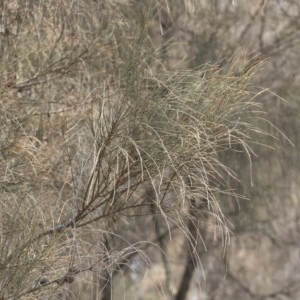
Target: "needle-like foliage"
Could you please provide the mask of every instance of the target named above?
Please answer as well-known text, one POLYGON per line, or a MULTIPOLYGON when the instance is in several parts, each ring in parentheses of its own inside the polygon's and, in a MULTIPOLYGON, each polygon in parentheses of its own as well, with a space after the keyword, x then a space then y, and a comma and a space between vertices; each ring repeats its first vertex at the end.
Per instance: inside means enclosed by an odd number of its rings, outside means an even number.
POLYGON ((7 30, 1 37, 4 42, 0 73, 1 77, 0 188, 0 299, 44 299, 64 295, 64 288, 75 281, 86 284, 89 288, 83 288, 85 297, 102 289, 103 299, 111 292, 112 276, 127 267, 132 257, 149 246, 157 245, 162 248, 164 239, 171 237, 176 229, 180 229, 192 244, 200 235, 198 229, 194 235, 188 220, 194 224, 203 223, 213 228, 212 234, 228 238, 226 219, 220 207, 219 198, 221 194, 236 196, 227 184, 227 177, 237 177, 219 156, 225 151, 244 151, 251 164, 251 144, 256 142, 253 134, 264 133, 248 121, 248 113, 259 114, 260 107, 255 101, 256 96, 249 89, 259 64, 246 60, 231 59, 226 68, 207 64, 196 69, 166 68, 161 60, 161 48, 153 45, 149 32, 154 23, 151 8, 138 7, 135 19, 127 6, 104 0, 102 4, 86 1, 57 1, 43 2, 4 1, 3 7, 9 20, 7 30), (161 228, 155 227, 156 237, 141 237, 150 217, 160 217, 161 228))

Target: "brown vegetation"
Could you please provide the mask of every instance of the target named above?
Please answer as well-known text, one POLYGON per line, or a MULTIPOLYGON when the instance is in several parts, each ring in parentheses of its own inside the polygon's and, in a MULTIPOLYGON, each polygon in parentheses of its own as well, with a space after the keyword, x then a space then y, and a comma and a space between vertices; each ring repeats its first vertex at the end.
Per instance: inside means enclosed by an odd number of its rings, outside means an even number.
MULTIPOLYGON (((138 290, 129 290, 137 286, 152 299, 185 299, 196 290, 194 284, 198 269, 207 272, 207 283, 198 299, 237 299, 243 295, 251 299, 281 295, 288 287, 295 288, 291 280, 277 290, 269 286, 264 293, 254 282, 250 267, 243 273, 241 260, 245 257, 255 260, 255 254, 243 250, 248 241, 255 249, 258 240, 268 252, 276 241, 283 247, 285 232, 277 229, 291 216, 289 210, 284 210, 285 218, 273 208, 281 208, 277 190, 266 174, 281 188, 294 176, 285 194, 287 206, 299 207, 294 188, 299 177, 295 163, 298 155, 292 151, 291 143, 297 144, 298 105, 296 101, 285 103, 281 97, 297 98, 297 79, 282 53, 296 58, 298 18, 296 1, 293 9, 275 1, 246 2, 228 1, 100 1, 28 1, 1 1, 0 24, 0 111, 0 190, 0 299, 115 299, 139 294, 138 290), (231 232, 237 233, 228 256, 224 256, 231 232), (275 16, 287 22, 275 29, 271 19, 275 16), (159 266, 163 276, 155 274, 151 284, 151 269, 159 266), (233 264, 231 250, 237 256, 238 266, 233 264), (219 280, 227 271, 227 286, 219 280), (287 166, 278 163, 277 155, 283 158, 287 166), (274 72, 284 64, 284 73, 274 72), (250 230, 260 234, 247 234, 250 230)), ((292 230, 297 235, 298 214, 294 213, 292 230)))

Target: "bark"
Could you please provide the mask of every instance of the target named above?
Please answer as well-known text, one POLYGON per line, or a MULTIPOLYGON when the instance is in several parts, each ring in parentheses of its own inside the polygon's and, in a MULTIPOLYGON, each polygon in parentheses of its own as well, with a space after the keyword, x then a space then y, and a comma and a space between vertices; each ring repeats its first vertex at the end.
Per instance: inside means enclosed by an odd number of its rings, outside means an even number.
MULTIPOLYGON (((106 268, 102 271, 100 280, 101 296, 101 300, 111 300, 112 298, 112 292, 111 294, 112 288, 112 275, 106 268)), ((108 238, 106 237, 105 241, 105 245, 106 251, 110 252, 108 251, 110 250, 108 238)))
POLYGON ((190 220, 188 226, 189 233, 193 240, 191 241, 190 242, 190 246, 188 250, 187 251, 187 258, 184 272, 182 276, 179 288, 175 297, 175 300, 182 300, 186 299, 187 294, 189 290, 190 285, 196 265, 196 261, 197 261, 195 245, 197 236, 198 234, 198 229, 195 225, 192 220, 190 220))

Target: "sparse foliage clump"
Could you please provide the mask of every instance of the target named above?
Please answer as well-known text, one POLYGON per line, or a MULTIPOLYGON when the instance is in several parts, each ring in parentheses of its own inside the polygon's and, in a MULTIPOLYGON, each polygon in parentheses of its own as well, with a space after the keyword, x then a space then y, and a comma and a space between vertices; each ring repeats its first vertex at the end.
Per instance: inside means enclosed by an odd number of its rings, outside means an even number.
POLYGON ((140 255, 148 264, 152 260, 144 254, 149 246, 164 252, 167 240, 173 237, 179 229, 185 235, 191 246, 191 251, 196 250, 196 241, 201 239, 201 227, 212 228, 210 234, 228 239, 227 223, 219 204, 219 195, 239 197, 228 185, 226 177, 238 177, 220 158, 220 154, 229 151, 243 151, 251 164, 253 134, 262 131, 249 122, 248 113, 260 115, 260 105, 255 102, 256 96, 249 87, 254 78, 259 64, 247 60, 231 59, 226 68, 208 64, 195 69, 170 68, 165 65, 161 53, 166 45, 153 46, 149 29, 157 26, 155 16, 155 3, 149 7, 138 6, 135 19, 129 4, 117 4, 107 0, 100 3, 96 1, 16 1, 2 1, 1 65, 0 172, 0 299, 55 299, 73 294, 74 299, 102 295, 102 299, 110 299, 114 276, 129 269, 133 257, 140 255))

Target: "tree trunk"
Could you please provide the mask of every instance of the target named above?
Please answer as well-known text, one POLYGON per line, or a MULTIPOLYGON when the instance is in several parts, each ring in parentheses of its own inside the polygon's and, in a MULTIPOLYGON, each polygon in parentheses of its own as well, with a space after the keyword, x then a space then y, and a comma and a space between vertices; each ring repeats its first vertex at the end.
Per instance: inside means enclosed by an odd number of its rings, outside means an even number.
MULTIPOLYGON (((101 300, 111 300, 112 298, 112 292, 111 294, 112 288, 112 275, 109 271, 109 270, 105 268, 101 273, 100 283, 101 295, 101 300)), ((106 236, 105 241, 105 246, 107 252, 108 250, 108 254, 110 249, 109 246, 108 238, 106 236)))
POLYGON ((182 300, 186 299, 187 294, 189 290, 190 285, 196 265, 197 257, 195 246, 196 246, 196 240, 198 233, 198 229, 191 219, 188 225, 189 234, 191 238, 190 242, 190 246, 187 251, 187 258, 184 272, 181 279, 181 284, 180 282, 179 288, 175 297, 175 300, 182 300))

